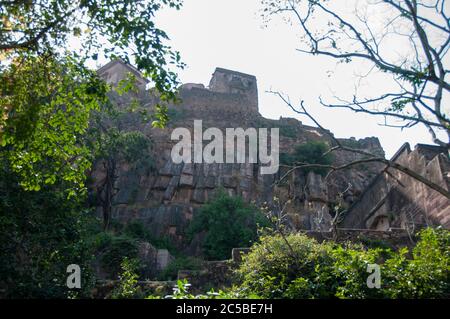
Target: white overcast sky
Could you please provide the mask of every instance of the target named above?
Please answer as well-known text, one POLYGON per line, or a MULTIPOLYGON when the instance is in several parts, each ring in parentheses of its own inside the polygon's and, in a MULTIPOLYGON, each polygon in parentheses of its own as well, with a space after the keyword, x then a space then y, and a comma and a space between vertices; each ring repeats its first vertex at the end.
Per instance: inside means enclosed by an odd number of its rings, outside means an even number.
MULTIPOLYGON (((294 28, 281 21, 274 21, 265 29, 260 14, 260 0, 185 0, 182 9, 178 11, 166 9, 157 15, 157 25, 168 33, 171 46, 180 52, 183 60, 188 66, 178 73, 183 83, 201 83, 208 85, 211 75, 217 66, 256 75, 258 81, 260 113, 266 118, 293 117, 310 124, 308 120, 297 115, 289 110, 280 99, 265 92, 270 89, 282 91, 290 96, 292 101, 304 100, 311 111, 324 126, 328 128, 338 137, 352 137, 360 138, 372 136, 378 137, 389 158, 405 142, 410 142, 412 146, 418 143, 431 143, 427 130, 421 127, 402 131, 398 129, 380 126, 384 119, 357 114, 348 111, 322 108, 317 101, 319 96, 329 96, 333 92, 341 97, 354 91, 355 75, 359 66, 337 65, 335 60, 323 57, 311 56, 297 52, 295 49, 300 46, 298 35, 294 28)), ((376 90, 383 86, 382 80, 363 84, 367 90, 376 90)))

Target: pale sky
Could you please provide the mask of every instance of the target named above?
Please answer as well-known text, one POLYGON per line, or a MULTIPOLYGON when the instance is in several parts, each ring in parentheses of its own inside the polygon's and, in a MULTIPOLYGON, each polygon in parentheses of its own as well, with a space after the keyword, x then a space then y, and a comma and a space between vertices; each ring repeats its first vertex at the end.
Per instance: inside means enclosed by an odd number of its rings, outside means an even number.
MULTIPOLYGON (((360 138, 374 136, 379 138, 389 159, 404 142, 409 142, 412 146, 418 143, 430 143, 431 139, 424 127, 418 127, 402 131, 398 129, 379 126, 385 120, 381 117, 374 118, 366 115, 355 114, 349 111, 323 108, 318 103, 318 96, 331 96, 332 91, 340 96, 344 96, 353 90, 355 82, 355 74, 362 65, 337 65, 336 61, 329 58, 305 55, 294 50, 300 45, 296 29, 281 21, 274 21, 265 29, 260 14, 260 0, 185 0, 181 10, 165 10, 157 15, 157 25, 168 33, 170 40, 170 45, 181 53, 182 60, 188 65, 185 69, 178 72, 182 83, 202 83, 207 85, 215 68, 222 67, 251 74, 257 77, 259 92, 259 111, 266 118, 293 117, 310 124, 308 120, 295 114, 278 98, 267 93, 269 89, 281 91, 289 95, 292 101, 304 99, 310 110, 324 126, 328 128, 338 137, 352 137, 360 138)), ((383 85, 383 80, 379 78, 379 82, 361 83, 368 90, 379 90, 383 85)))

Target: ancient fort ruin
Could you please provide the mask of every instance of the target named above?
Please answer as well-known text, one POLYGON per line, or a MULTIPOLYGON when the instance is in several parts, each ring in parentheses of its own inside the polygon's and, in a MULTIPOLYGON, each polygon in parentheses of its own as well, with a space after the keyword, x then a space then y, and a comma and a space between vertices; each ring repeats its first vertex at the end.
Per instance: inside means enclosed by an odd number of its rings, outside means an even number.
MULTIPOLYGON (((190 83, 181 85, 179 95, 182 103, 169 106, 171 121, 167 128, 158 129, 142 124, 130 115, 127 125, 140 129, 153 139, 156 170, 149 172, 122 165, 116 187, 118 192, 114 199, 113 218, 123 222, 138 219, 156 236, 166 237, 186 253, 193 255, 200 254, 201 235, 188 244, 184 239, 186 229, 199 208, 220 188, 232 195, 238 195, 257 204, 272 203, 274 197, 291 200, 286 209, 290 227, 298 230, 328 232, 335 213, 331 208, 340 194, 346 213, 339 227, 344 231, 366 229, 386 232, 424 225, 440 225, 450 229, 450 199, 399 172, 382 170, 382 166, 375 164, 353 167, 352 169, 336 172, 326 183, 322 176, 312 172, 305 174, 294 171, 284 183, 276 183, 283 171, 270 175, 258 174, 260 168, 258 163, 232 164, 175 164, 171 161, 170 152, 174 142, 170 141, 170 132, 175 127, 185 127, 192 129, 193 119, 202 119, 204 127, 257 127, 280 127, 280 152, 290 153, 293 146, 310 141, 321 141, 331 144, 330 138, 320 129, 305 125, 296 119, 282 118, 278 120, 266 119, 259 114, 257 81, 254 76, 217 67, 208 86, 190 83)), ((418 145, 413 151, 406 143, 392 159, 415 170, 446 189, 450 189, 449 161, 447 151, 434 146, 418 145)), ((157 102, 157 95, 143 94, 147 81, 132 67, 120 61, 113 61, 100 69, 99 73, 108 83, 116 84, 129 71, 137 76, 141 92, 138 96, 141 104, 151 109, 157 102)), ((376 136, 359 140, 345 140, 363 150, 377 154, 385 154, 376 136)), ((334 160, 337 165, 357 158, 357 155, 339 151, 334 160)), ((100 167, 94 173, 94 177, 102 173, 100 167)))

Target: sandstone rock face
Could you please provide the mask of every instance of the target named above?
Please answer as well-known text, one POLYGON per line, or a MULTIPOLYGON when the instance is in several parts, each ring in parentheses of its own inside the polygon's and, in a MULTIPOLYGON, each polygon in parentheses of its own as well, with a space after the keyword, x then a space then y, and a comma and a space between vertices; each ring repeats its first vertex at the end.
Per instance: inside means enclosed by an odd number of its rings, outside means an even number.
MULTIPOLYGON (((153 160, 157 170, 149 171, 122 165, 116 185, 118 190, 113 211, 113 217, 123 222, 135 219, 141 220, 155 237, 167 237, 180 248, 191 254, 199 254, 199 239, 193 241, 190 245, 186 245, 185 234, 190 222, 201 206, 213 197, 215 193, 220 187, 231 195, 240 195, 248 202, 253 202, 257 205, 264 203, 273 204, 274 197, 278 197, 282 202, 290 201, 285 210, 288 215, 291 226, 297 229, 320 230, 328 230, 333 212, 329 210, 336 200, 337 195, 345 190, 344 205, 349 205, 358 197, 381 168, 375 164, 333 174, 326 182, 320 175, 295 171, 279 183, 274 183, 287 173, 287 168, 281 168, 276 174, 260 175, 262 163, 187 163, 175 164, 171 159, 171 149, 178 141, 171 141, 171 133, 176 128, 183 127, 194 133, 194 120, 202 120, 203 130, 212 127, 218 128, 225 134, 227 128, 280 128, 280 153, 291 153, 295 145, 313 141, 322 141, 331 145, 330 138, 317 128, 304 125, 299 120, 282 118, 278 120, 266 119, 258 113, 257 87, 255 77, 241 73, 222 69, 217 69, 212 78, 209 89, 198 85, 185 85, 181 87, 179 95, 182 103, 169 106, 170 124, 164 129, 152 128, 150 124, 143 125, 131 115, 125 124, 135 129, 139 128, 153 140, 153 160)), ((369 138, 354 142, 367 151, 384 153, 377 138, 369 138)), ((155 96, 142 94, 141 103, 151 110, 157 101, 155 96)), ((340 152, 335 155, 335 163, 339 164, 356 156, 340 152)), ((93 173, 94 179, 102 174, 101 166, 93 173)))
POLYGON ((167 249, 159 249, 157 253, 157 259, 156 257, 157 266, 157 270, 161 271, 162 270, 166 269, 169 264, 174 260, 174 258, 169 252, 167 249))
MULTIPOLYGON (((425 226, 440 225, 450 230, 450 200, 441 194, 409 176, 395 170, 391 169, 386 173, 382 173, 378 175, 370 186, 348 211, 347 216, 344 222, 344 227, 351 228, 368 228, 380 230, 387 230, 391 228, 403 228, 410 229, 425 226)), ((436 146, 418 144, 415 149, 411 150, 409 144, 405 144, 397 153, 392 160, 415 171, 446 190, 450 190, 450 163, 446 149, 436 146)))

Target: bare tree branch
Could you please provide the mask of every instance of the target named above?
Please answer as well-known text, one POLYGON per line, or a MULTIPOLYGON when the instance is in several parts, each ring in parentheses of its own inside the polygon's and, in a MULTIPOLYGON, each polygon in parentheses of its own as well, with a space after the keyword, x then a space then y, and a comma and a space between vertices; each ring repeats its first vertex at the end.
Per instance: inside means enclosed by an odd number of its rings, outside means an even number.
POLYGON ((328 130, 326 129, 309 113, 304 105, 304 101, 301 101, 299 108, 294 107, 287 97, 278 92, 271 91, 269 92, 281 98, 284 102, 291 110, 300 115, 305 115, 315 123, 319 129, 321 129, 324 133, 328 135, 335 145, 336 146, 331 147, 327 153, 339 150, 360 154, 367 157, 338 166, 332 165, 317 164, 301 163, 301 165, 292 167, 290 166, 284 166, 291 168, 279 179, 282 180, 285 178, 295 170, 311 168, 323 168, 331 170, 327 177, 332 173, 350 168, 356 165, 366 163, 375 163, 375 162, 384 164, 386 170, 391 168, 403 173, 422 183, 446 197, 450 199, 450 192, 444 188, 428 179, 411 169, 396 162, 377 156, 366 151, 345 146, 328 130))

